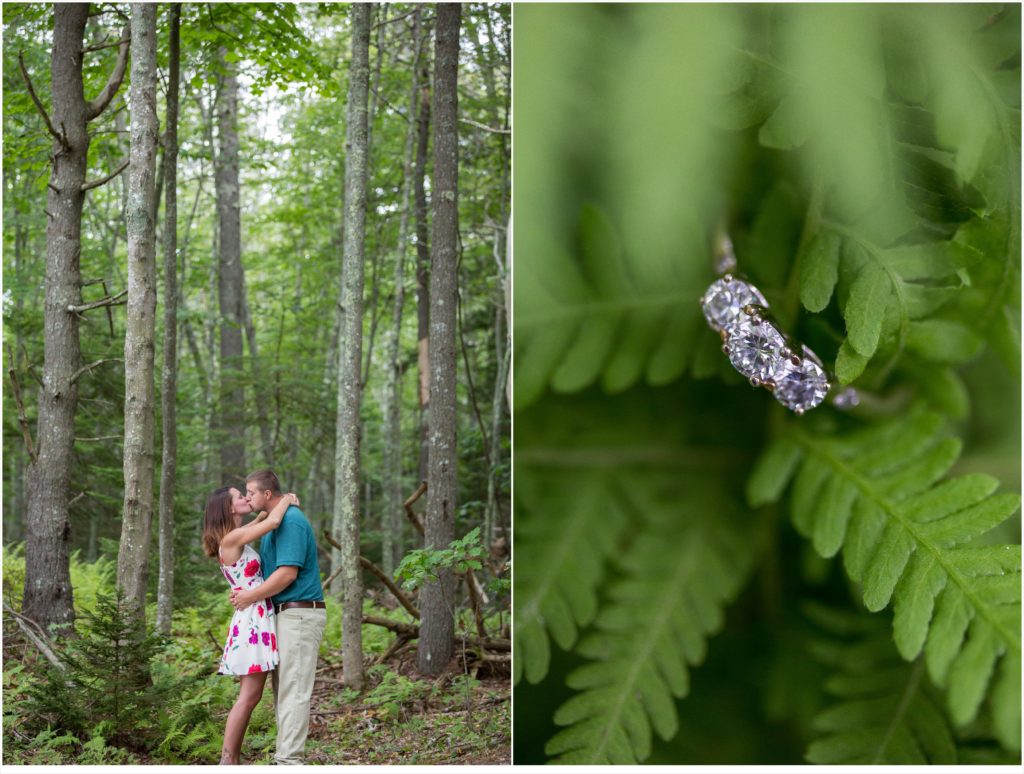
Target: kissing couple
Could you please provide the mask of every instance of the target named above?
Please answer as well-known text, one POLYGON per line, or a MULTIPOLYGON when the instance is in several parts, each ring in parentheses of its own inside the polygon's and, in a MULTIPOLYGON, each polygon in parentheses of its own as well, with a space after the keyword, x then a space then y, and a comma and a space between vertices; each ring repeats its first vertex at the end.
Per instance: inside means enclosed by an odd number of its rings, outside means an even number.
POLYGON ((320 574, 314 532, 295 495, 282 493, 278 477, 270 470, 260 470, 247 476, 244 493, 234 487, 222 487, 211 493, 206 503, 202 536, 205 554, 219 559, 221 571, 231 587, 230 600, 235 609, 217 673, 239 677, 240 693, 228 715, 220 764, 238 764, 242 741, 252 713, 262 696, 267 675, 271 674, 277 731, 274 761, 279 765, 302 765, 308 731, 310 706, 319 648, 326 625, 326 608, 320 574), (258 552, 249 544, 260 538, 258 552), (243 524, 246 516, 256 513, 257 517, 243 524))

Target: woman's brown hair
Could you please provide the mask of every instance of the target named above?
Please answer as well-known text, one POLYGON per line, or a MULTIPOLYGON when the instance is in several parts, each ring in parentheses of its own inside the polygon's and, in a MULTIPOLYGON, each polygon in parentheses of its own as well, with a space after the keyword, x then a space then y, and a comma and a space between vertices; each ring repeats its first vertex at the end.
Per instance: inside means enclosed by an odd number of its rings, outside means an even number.
POLYGON ((202 540, 205 554, 210 557, 217 556, 220 542, 224 535, 234 529, 234 520, 232 510, 232 502, 231 487, 221 487, 210 494, 205 507, 202 540))

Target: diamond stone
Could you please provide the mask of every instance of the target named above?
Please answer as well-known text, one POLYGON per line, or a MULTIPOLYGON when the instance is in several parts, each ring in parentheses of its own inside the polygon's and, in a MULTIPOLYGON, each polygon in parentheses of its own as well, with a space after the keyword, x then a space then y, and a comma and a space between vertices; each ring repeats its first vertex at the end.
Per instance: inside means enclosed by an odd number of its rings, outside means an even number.
POLYGON ((802 358, 797 366, 788 360, 778 369, 774 378, 775 385, 774 396, 786 407, 798 413, 802 413, 819 405, 824 399, 830 387, 825 374, 821 367, 808 358, 802 358))
POLYGON ((772 378, 776 370, 784 361, 780 353, 785 346, 785 342, 781 334, 768 322, 741 322, 730 328, 726 349, 731 362, 738 371, 749 379, 762 383, 772 378))
POLYGON ((756 288, 741 280, 725 277, 714 282, 705 293, 701 301, 704 314, 709 324, 716 330, 721 330, 740 321, 744 314, 742 309, 749 304, 767 307, 767 302, 756 288))

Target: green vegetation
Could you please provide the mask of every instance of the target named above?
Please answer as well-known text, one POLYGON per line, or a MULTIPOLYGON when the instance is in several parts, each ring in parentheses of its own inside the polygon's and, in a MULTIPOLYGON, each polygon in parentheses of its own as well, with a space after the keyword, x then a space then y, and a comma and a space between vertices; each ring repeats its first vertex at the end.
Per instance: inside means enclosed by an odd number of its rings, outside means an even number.
MULTIPOLYGON (((98 601, 85 604, 76 596, 79 638, 68 640, 56 648, 69 669, 67 674, 57 671, 17 635, 17 624, 7 615, 3 680, 5 764, 41 765, 150 763, 211 764, 219 760, 225 718, 239 691, 235 679, 215 674, 232 609, 221 589, 200 593, 193 606, 176 610, 172 635, 166 639, 121 630, 132 618, 115 604, 112 575, 106 562, 87 564, 76 558, 72 564, 73 579, 98 593, 98 601), (149 668, 148 688, 124 693, 127 703, 117 704, 117 691, 132 669, 149 668), (113 652, 121 633, 133 643, 129 651, 113 652)), ((510 724, 507 681, 456 675, 449 680, 426 680, 401 672, 401 661, 371 666, 364 694, 329 683, 314 696, 314 721, 307 749, 310 763, 366 762, 423 763, 487 761, 498 750, 497 762, 507 754, 510 724), (423 744, 427 732, 438 742, 434 747, 423 744)), ((247 762, 270 764, 276 735, 270 682, 252 718, 242 750, 247 762)), ((326 666, 338 666, 340 605, 329 608, 329 626, 320 652, 326 666)), ((368 660, 385 653, 393 636, 381 627, 364 626, 363 641, 368 660)), ((4 549, 4 597, 24 569, 20 546, 4 549)), ((407 621, 402 615, 367 602, 366 613, 407 621)), ((151 633, 155 606, 147 611, 151 633)))
POLYGON ((743 764, 1020 762, 1020 9, 1016 6, 796 5, 517 6, 515 390, 515 762, 743 764), (764 293, 779 329, 819 354, 835 385, 857 387, 861 404, 844 412, 828 404, 796 417, 764 390, 752 391, 721 352, 722 340, 703 321, 698 300, 714 279, 713 248, 725 232, 735 247, 739 273, 764 293))

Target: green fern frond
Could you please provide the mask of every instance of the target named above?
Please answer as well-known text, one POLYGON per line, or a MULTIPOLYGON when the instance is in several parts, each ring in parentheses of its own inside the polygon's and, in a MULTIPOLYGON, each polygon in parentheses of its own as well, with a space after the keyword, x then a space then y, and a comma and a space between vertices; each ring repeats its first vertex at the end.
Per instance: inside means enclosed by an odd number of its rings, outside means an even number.
POLYGON ((1021 558, 1019 545, 989 546, 973 542, 1017 512, 1021 499, 1015 494, 994 494, 999 481, 978 473, 940 481, 959 456, 959 441, 944 437, 939 416, 916 410, 902 420, 887 422, 841 437, 815 436, 795 426, 766 450, 748 484, 748 499, 754 504, 777 500, 783 486, 775 476, 794 476, 790 501, 793 524, 824 558, 833 556, 842 548, 847 575, 862 586, 865 606, 873 612, 894 604, 893 635, 901 657, 914 661, 922 652, 932 681, 948 689, 949 714, 958 726, 975 718, 990 682, 993 713, 1000 742, 1012 749, 1020 750, 1020 636, 1021 558))
POLYGON ((514 577, 515 611, 514 680, 517 684, 523 676, 533 684, 547 676, 550 658, 549 637, 567 651, 576 643, 579 630, 592 621, 597 611, 597 589, 605 575, 607 561, 627 523, 619 495, 606 476, 588 470, 579 474, 572 489, 564 487, 564 476, 517 469, 516 486, 516 508, 529 515, 516 520, 516 569, 514 577))
POLYGON ((748 51, 747 81, 730 96, 727 104, 750 102, 747 110, 726 109, 726 115, 762 116, 766 97, 776 98, 774 109, 759 129, 762 146, 801 153, 815 174, 798 261, 799 297, 808 311, 822 312, 836 293, 847 330, 834 368, 842 384, 858 379, 873 358, 879 358, 881 374, 901 356, 913 362, 958 363, 971 359, 986 338, 1010 367, 1019 372, 1019 328, 1020 236, 1014 213, 1019 212, 1019 93, 1020 9, 1008 8, 996 14, 953 8, 932 15, 926 22, 900 8, 874 10, 824 7, 785 12, 796 31, 774 59, 748 51), (907 40, 914 40, 914 57, 907 54, 907 40), (924 71, 942 72, 942 77, 927 78, 924 71), (888 30, 879 41, 875 24, 888 30))
POLYGON ((837 670, 825 683, 825 691, 835 697, 836 702, 818 714, 813 721, 813 728, 822 734, 809 745, 806 755, 808 762, 822 764, 953 764, 959 761, 953 731, 943 710, 941 696, 930 683, 920 658, 909 665, 899 659, 886 632, 878 626, 868 626, 855 641, 818 649, 819 658, 837 670))
MULTIPOLYGON (((609 600, 595 620, 595 630, 581 641, 577 651, 591 661, 570 674, 566 683, 579 692, 556 711, 555 722, 566 727, 548 742, 545 749, 555 763, 574 764, 636 763, 651 754, 652 730, 665 740, 673 738, 678 728, 675 700, 689 693, 689 668, 703 663, 707 638, 717 632, 723 624, 723 608, 739 590, 755 555, 757 541, 721 508, 720 499, 717 512, 710 501, 707 506, 677 514, 678 525, 662 524, 641 534, 620 562, 620 576, 609 585, 609 600)), ((641 500, 636 507, 650 513, 641 500)))
POLYGON ((706 252, 706 245, 681 243, 678 248, 689 256, 685 261, 665 263, 625 256, 618 236, 603 212, 590 205, 582 207, 579 222, 580 262, 576 262, 555 244, 547 244, 547 257, 522 263, 516 275, 516 362, 525 366, 518 369, 514 400, 518 409, 531 404, 549 384, 555 392, 576 392, 599 380, 608 392, 621 392, 645 377, 652 384, 666 384, 683 373, 699 319, 697 273, 709 272, 709 263, 696 257, 706 252))

